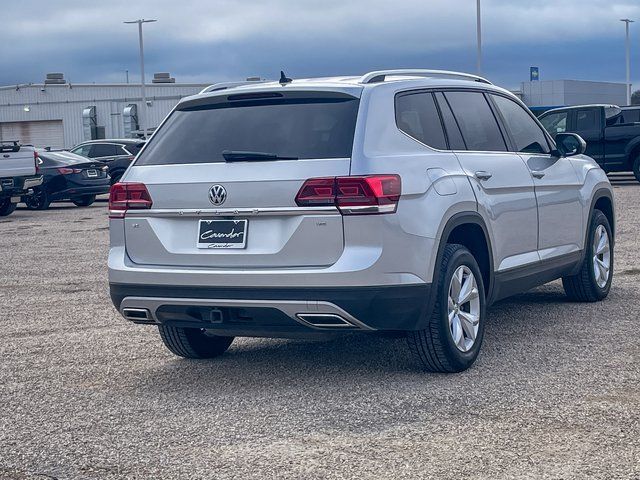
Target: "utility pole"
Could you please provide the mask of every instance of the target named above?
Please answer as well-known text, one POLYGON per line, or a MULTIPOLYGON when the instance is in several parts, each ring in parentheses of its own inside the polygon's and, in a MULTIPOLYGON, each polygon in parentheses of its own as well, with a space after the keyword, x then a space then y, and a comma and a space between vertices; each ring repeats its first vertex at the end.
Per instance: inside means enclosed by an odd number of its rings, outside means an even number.
POLYGON ((140 61, 141 83, 141 91, 143 115, 140 116, 140 127, 143 133, 143 137, 146 138, 147 134, 146 127, 146 123, 148 116, 148 107, 146 99, 144 67, 144 56, 143 33, 143 23, 150 23, 158 21, 154 19, 147 20, 143 19, 139 19, 134 21, 125 21, 124 24, 137 24, 138 26, 139 39, 140 61))
POLYGON ((631 105, 631 94, 630 71, 630 47, 629 28, 629 24, 635 21, 628 19, 619 20, 625 23, 625 30, 626 36, 625 40, 626 60, 626 91, 627 105, 631 105))
POLYGON ((477 71, 478 75, 482 75, 482 41, 481 18, 481 0, 477 0, 477 71))

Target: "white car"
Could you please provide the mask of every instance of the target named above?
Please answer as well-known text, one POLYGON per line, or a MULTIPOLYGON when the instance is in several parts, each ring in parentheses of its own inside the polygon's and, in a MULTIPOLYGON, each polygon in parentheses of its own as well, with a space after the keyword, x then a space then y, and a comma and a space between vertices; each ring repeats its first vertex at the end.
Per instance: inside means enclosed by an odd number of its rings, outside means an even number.
POLYGON ((608 295, 613 275, 614 205, 612 189, 602 169, 584 153, 585 142, 575 134, 557 135, 555 143, 528 109, 512 94, 474 75, 428 70, 377 71, 358 77, 297 80, 242 85, 208 91, 182 100, 162 124, 110 194, 110 231, 109 277, 112 302, 127 320, 157 325, 165 345, 175 354, 192 359, 220 356, 237 336, 291 337, 344 332, 406 332, 409 346, 426 370, 442 372, 462 371, 475 361, 483 339, 487 305, 561 277, 570 300, 597 301, 608 295))
POLYGON ((42 184, 43 178, 38 172, 35 150, 32 146, 23 146, 17 141, 2 141, 0 144, 0 216, 7 216, 14 212, 17 206, 23 196, 31 195, 33 192, 32 188, 42 184))

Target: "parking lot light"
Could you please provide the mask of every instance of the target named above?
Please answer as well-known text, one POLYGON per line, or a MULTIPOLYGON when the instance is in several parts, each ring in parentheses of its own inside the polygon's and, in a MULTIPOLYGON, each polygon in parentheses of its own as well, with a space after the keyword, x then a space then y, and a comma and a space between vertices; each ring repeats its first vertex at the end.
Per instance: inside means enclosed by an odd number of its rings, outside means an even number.
POLYGON ((625 39, 626 59, 626 104, 629 105, 631 104, 631 94, 630 71, 630 52, 629 29, 629 24, 635 21, 628 19, 621 19, 620 21, 625 23, 625 29, 626 35, 625 39))
POLYGON ((146 138, 147 132, 145 127, 147 118, 148 106, 146 99, 145 85, 144 68, 144 55, 143 36, 142 25, 145 23, 149 23, 156 22, 156 19, 139 19, 132 21, 125 21, 124 24, 137 24, 138 26, 139 39, 140 61, 141 82, 141 86, 142 108, 144 112, 139 121, 140 123, 140 128, 143 133, 143 137, 146 138))

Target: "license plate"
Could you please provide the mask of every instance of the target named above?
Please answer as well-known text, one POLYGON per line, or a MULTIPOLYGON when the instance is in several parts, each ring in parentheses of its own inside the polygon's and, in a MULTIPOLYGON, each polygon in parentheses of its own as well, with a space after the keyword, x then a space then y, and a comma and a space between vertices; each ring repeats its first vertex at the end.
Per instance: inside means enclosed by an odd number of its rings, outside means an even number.
POLYGON ((94 170, 90 169, 92 170, 87 170, 87 176, 90 177, 98 177, 98 171, 96 170, 94 170))
POLYGON ((215 248, 222 249, 241 249, 246 247, 246 237, 248 220, 200 220, 198 230, 197 247, 205 249, 215 248))

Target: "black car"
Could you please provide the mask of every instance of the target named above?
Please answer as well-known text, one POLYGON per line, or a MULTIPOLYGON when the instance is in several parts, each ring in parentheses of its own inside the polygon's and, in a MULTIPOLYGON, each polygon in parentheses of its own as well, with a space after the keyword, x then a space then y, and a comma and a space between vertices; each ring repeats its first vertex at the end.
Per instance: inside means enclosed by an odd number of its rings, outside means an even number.
POLYGON ((95 201, 96 195, 108 193, 110 188, 110 178, 108 174, 108 166, 101 162, 89 161, 85 158, 66 151, 49 151, 37 149, 36 154, 37 172, 43 176, 43 182, 41 186, 35 187, 32 195, 22 197, 22 202, 26 204, 27 208, 41 210, 47 209, 52 202, 69 200, 78 206, 89 206, 95 201))
POLYGON ((607 172, 623 172, 632 171, 639 182, 640 180, 640 110, 636 107, 619 107, 615 105, 582 105, 549 110, 539 117, 541 123, 554 138, 559 133, 571 132, 579 134, 587 143, 586 154, 592 157, 607 172))
POLYGON ((71 152, 91 159, 106 163, 108 166, 112 184, 117 183, 122 175, 131 163, 137 154, 144 145, 146 140, 138 139, 103 139, 99 140, 93 140, 81 143, 72 148, 71 152))

